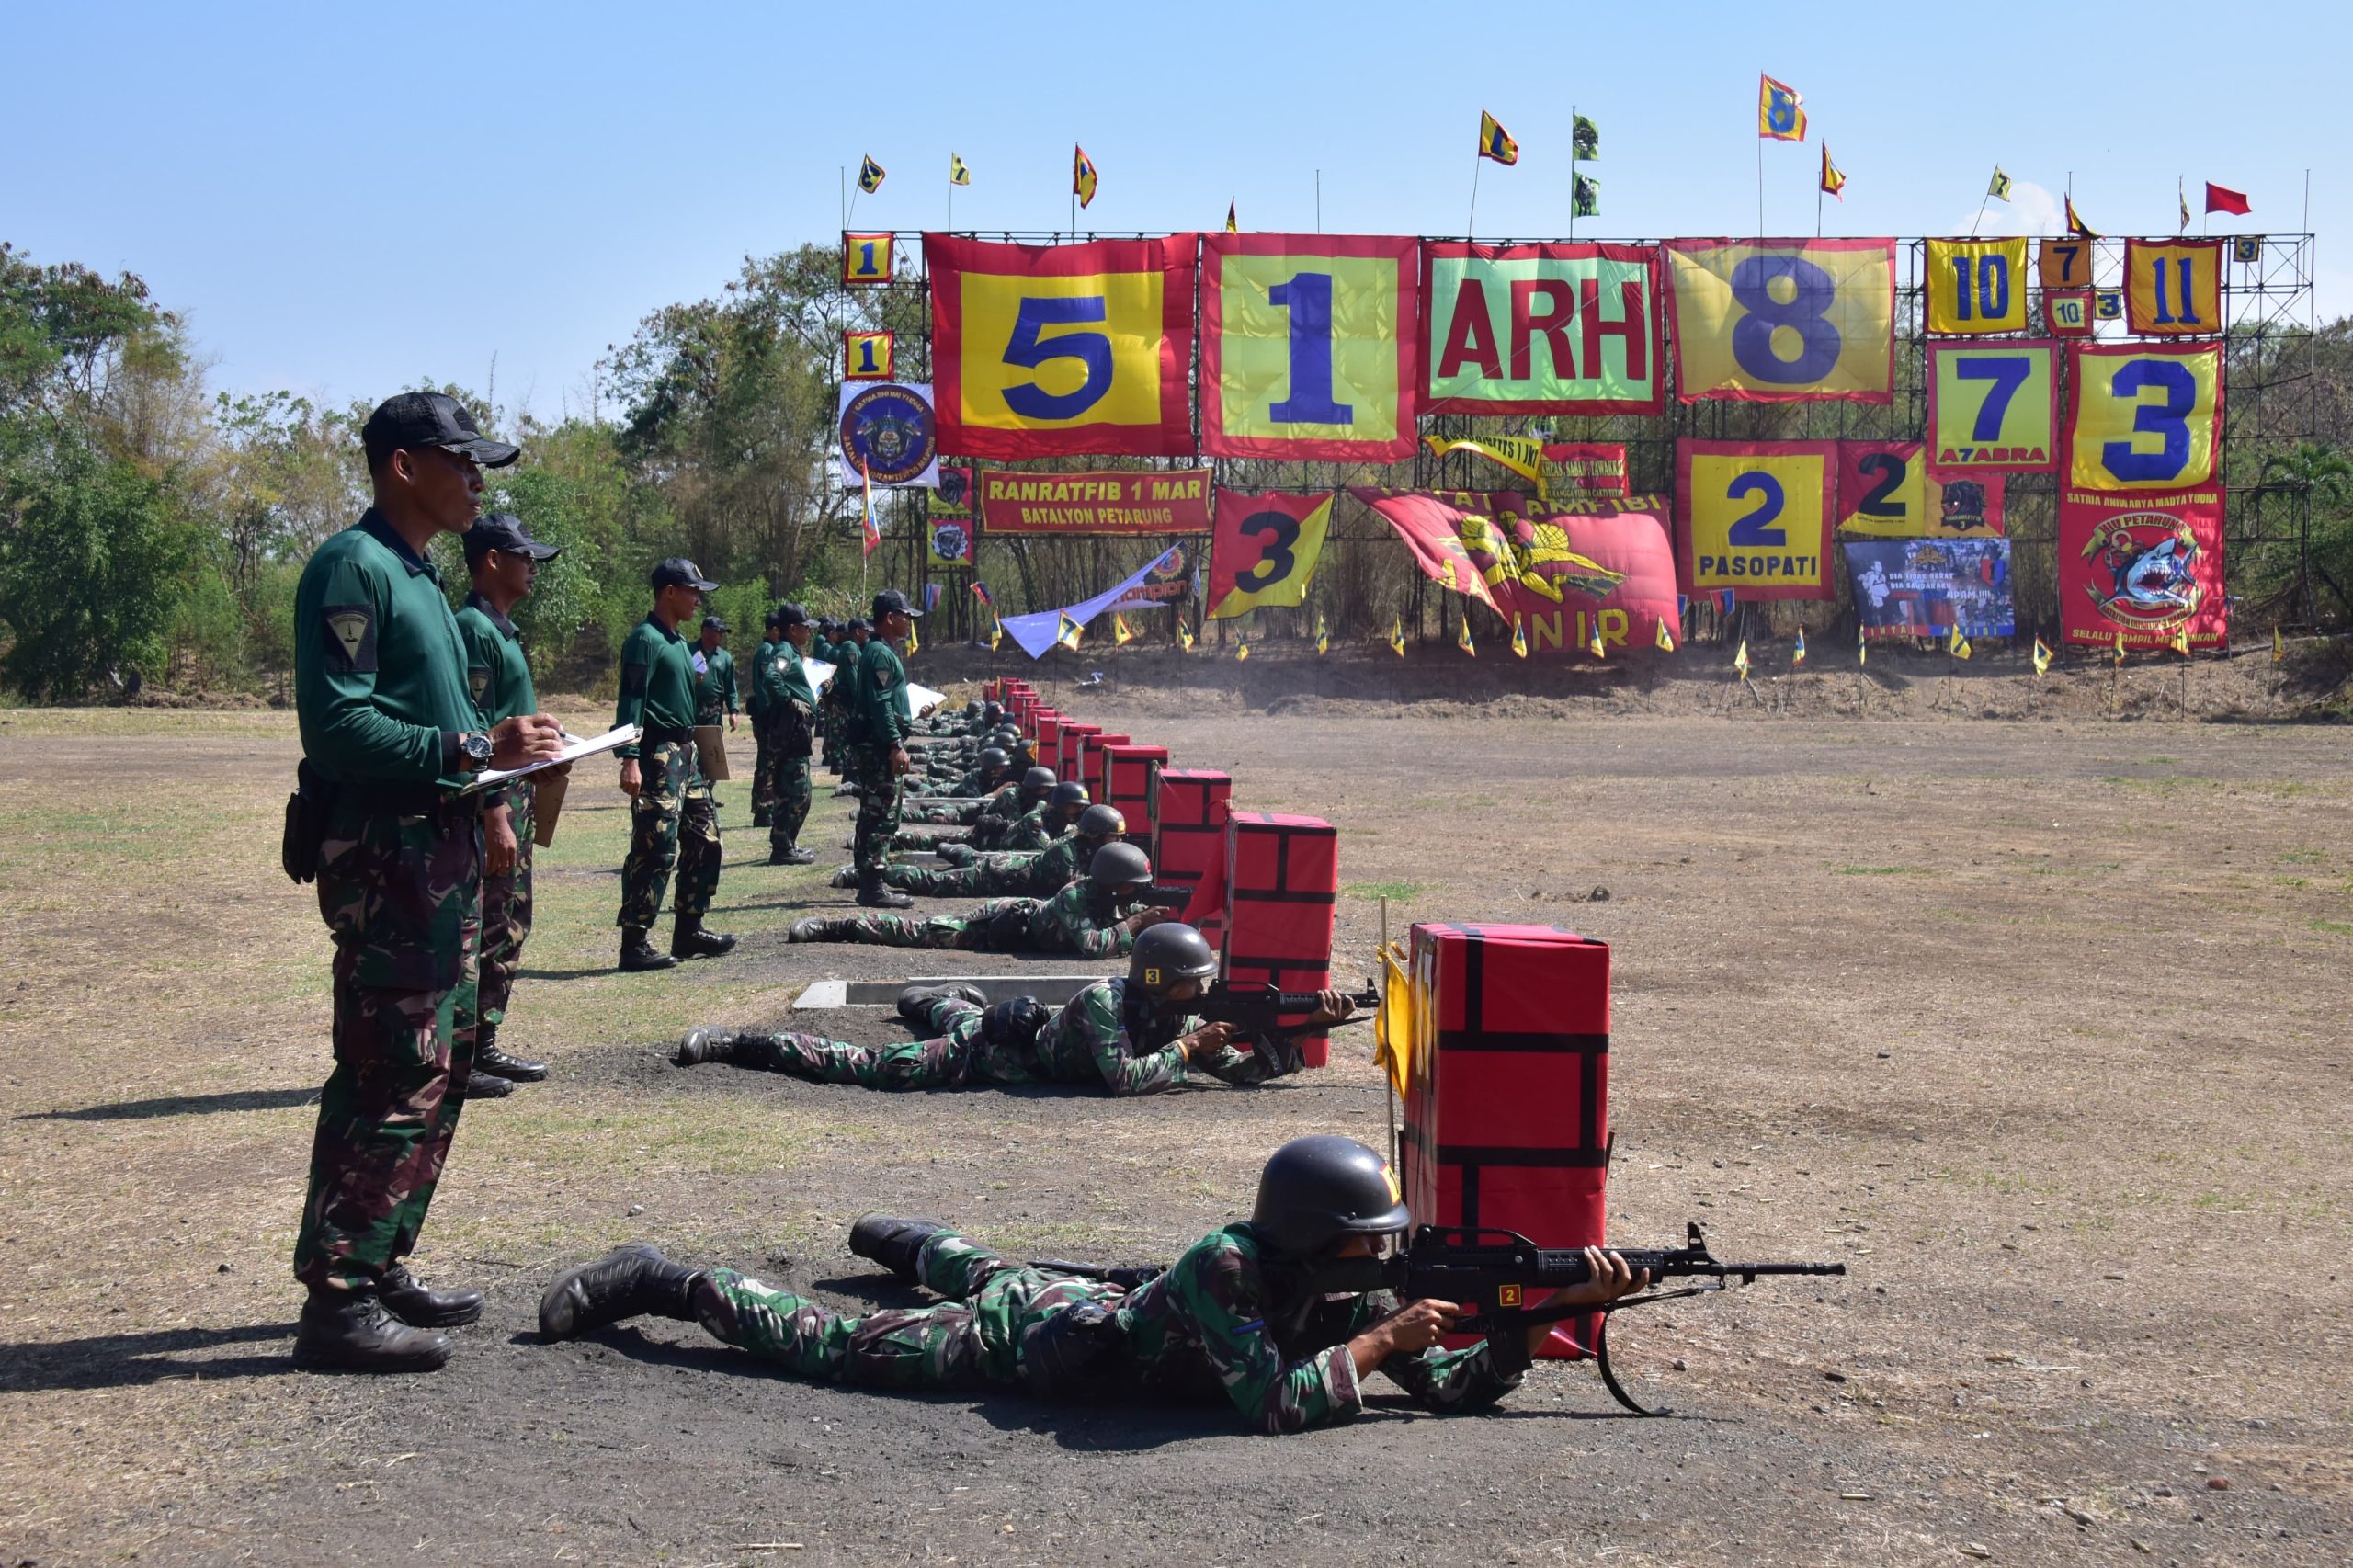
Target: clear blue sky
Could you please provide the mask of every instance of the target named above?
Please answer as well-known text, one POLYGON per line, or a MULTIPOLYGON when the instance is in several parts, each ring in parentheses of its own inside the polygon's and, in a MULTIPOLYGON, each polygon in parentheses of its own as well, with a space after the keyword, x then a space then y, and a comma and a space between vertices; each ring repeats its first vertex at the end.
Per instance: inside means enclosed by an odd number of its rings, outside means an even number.
POLYGON ((2019 204, 1987 225, 2039 228, 2070 172, 2086 219, 2108 233, 2172 232, 2177 175, 2230 184, 2253 198, 2245 231, 2298 229, 2309 165, 2323 316, 2353 310, 2345 119, 2353 26, 2341 4, 2067 6, 1361 6, 494 5, 383 14, 347 6, 88 5, 8 7, 12 153, 0 162, 0 234, 37 257, 135 270, 189 321, 220 387, 372 399, 419 376, 484 387, 548 418, 583 404, 595 359, 650 309, 716 292, 745 256, 831 236, 840 228, 837 169, 870 151, 891 175, 856 211, 861 228, 940 226, 951 150, 974 171, 954 209, 958 227, 1051 229, 1065 222, 1071 143, 1085 143, 1103 177, 1086 222, 1108 230, 1214 227, 1233 197, 1245 229, 1313 228, 1317 168, 1326 232, 1461 233, 1467 218, 1478 112, 1490 108, 1522 144, 1521 163, 1482 172, 1477 231, 1529 237, 1566 232, 1570 104, 1600 125, 1603 219, 1580 223, 1580 238, 1755 232, 1756 72, 1765 69, 1804 93, 1813 140, 1766 147, 1768 229, 1810 233, 1821 141, 1851 179, 1826 232, 1903 235, 1965 230, 1995 161, 2018 182, 2019 204))

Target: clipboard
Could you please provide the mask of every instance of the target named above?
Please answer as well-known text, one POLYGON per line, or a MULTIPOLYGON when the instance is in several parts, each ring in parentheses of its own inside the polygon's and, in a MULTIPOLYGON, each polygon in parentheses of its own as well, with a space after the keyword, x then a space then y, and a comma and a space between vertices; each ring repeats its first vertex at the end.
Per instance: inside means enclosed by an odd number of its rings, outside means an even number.
POLYGON ((458 793, 471 794, 512 779, 527 777, 555 766, 572 763, 592 756, 611 752, 638 741, 642 733, 638 725, 622 725, 594 738, 584 739, 565 733, 565 746, 558 756, 510 769, 484 769, 458 793))

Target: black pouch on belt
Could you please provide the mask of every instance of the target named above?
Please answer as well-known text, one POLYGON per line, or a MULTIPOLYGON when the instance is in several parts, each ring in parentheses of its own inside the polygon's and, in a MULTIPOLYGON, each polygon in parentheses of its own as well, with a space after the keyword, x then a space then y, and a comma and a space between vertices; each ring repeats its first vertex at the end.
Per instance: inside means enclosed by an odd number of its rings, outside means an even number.
POLYGON ((310 883, 318 874, 322 847, 338 788, 314 769, 306 759, 298 764, 297 787, 288 799, 281 846, 281 865, 287 875, 298 884, 310 883))

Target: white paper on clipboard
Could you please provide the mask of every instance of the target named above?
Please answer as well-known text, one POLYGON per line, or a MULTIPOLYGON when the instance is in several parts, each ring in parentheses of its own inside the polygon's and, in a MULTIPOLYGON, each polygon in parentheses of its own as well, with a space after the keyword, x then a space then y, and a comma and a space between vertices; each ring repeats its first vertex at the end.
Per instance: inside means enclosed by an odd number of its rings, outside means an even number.
MULTIPOLYGON (((912 715, 918 718, 928 715, 945 700, 945 693, 911 682, 906 687, 912 715)), ((813 691, 821 695, 836 672, 836 666, 823 660, 804 659, 803 666, 813 691)))
POLYGON ((565 733, 565 746, 558 756, 513 769, 486 769, 477 775, 460 793, 471 793, 513 779, 633 744, 641 738, 642 731, 638 725, 621 725, 594 738, 584 739, 565 733))

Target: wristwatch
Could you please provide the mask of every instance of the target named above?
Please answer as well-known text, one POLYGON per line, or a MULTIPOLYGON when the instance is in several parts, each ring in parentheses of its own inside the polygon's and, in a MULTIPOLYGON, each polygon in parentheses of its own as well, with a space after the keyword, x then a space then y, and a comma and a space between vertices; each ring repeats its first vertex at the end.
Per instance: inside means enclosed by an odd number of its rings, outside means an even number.
POLYGON ((471 766, 472 771, 481 771, 488 767, 493 754, 493 745, 489 736, 482 733, 466 733, 460 736, 459 750, 471 766))

